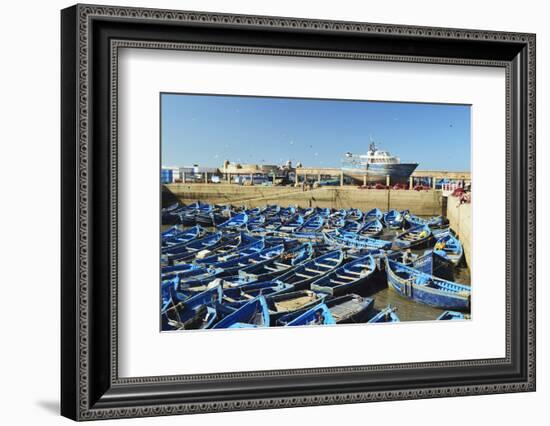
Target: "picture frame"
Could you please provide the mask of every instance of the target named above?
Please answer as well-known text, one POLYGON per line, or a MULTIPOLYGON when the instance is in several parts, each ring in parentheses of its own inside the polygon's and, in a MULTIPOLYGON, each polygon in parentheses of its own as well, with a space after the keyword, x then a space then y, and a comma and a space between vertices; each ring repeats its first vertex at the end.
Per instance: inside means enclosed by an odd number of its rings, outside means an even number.
POLYGON ((535 370, 535 54, 536 38, 534 34, 256 16, 87 5, 76 5, 61 11, 62 90, 61 151, 62 232, 61 327, 61 414, 74 420, 85 420, 275 408, 534 391, 536 379, 535 370), (397 364, 348 366, 337 365, 320 368, 121 378, 118 374, 118 308, 117 278, 118 242, 118 210, 117 89, 120 77, 117 73, 117 51, 122 47, 211 51, 279 56, 294 55, 309 57, 472 66, 476 64, 506 69, 506 356, 502 358, 397 364))

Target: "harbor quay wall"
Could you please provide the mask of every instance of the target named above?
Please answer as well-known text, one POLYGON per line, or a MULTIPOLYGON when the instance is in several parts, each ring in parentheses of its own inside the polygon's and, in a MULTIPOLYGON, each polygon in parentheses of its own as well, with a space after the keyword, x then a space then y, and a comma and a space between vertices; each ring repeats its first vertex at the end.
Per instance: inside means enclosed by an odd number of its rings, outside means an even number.
POLYGON ((447 219, 448 217, 450 227, 455 231, 463 246, 465 259, 467 264, 470 266, 472 241, 472 229, 471 206, 470 202, 461 204, 459 198, 451 196, 449 196, 447 202, 447 219))
POLYGON ((410 190, 360 189, 354 187, 322 187, 304 191, 302 188, 269 186, 245 186, 230 184, 191 184, 175 183, 165 185, 166 189, 182 202, 188 203, 200 200, 208 203, 243 205, 250 208, 272 204, 278 204, 282 206, 294 205, 306 207, 357 208, 365 211, 377 207, 383 210, 395 209, 400 210, 409 209, 413 214, 427 216, 442 214, 442 194, 441 190, 415 191, 410 190))

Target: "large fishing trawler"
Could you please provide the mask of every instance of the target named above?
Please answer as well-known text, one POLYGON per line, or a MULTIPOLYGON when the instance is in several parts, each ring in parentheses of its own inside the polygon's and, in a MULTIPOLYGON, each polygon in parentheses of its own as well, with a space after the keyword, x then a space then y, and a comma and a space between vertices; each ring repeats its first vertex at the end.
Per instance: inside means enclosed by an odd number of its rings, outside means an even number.
POLYGON ((353 154, 348 151, 342 161, 344 170, 352 177, 359 180, 363 180, 366 174, 367 183, 385 183, 389 175, 391 184, 398 183, 406 183, 413 172, 417 167, 419 163, 401 163, 399 158, 390 154, 389 152, 380 150, 376 147, 375 143, 371 141, 367 154, 353 154))

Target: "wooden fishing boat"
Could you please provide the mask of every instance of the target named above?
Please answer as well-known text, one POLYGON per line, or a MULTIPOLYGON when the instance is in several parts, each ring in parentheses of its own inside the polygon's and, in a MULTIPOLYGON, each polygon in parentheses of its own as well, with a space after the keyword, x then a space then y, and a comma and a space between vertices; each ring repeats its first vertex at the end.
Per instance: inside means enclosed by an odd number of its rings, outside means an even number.
POLYGON ((321 218, 326 219, 331 215, 331 209, 329 208, 325 208, 315 207, 314 210, 315 214, 319 216, 321 216, 321 218))
POLYGON ((347 263, 339 267, 315 281, 310 286, 312 290, 326 293, 332 296, 338 296, 349 293, 358 292, 365 289, 373 278, 376 270, 376 264, 373 256, 369 254, 347 263))
POLYGON ((319 278, 335 269, 342 264, 344 256, 342 250, 335 250, 318 257, 305 262, 301 264, 280 276, 277 279, 288 284, 293 285, 296 290, 300 290, 309 288, 310 284, 319 278))
POLYGON ((367 321, 369 323, 381 323, 396 322, 400 322, 400 320, 396 313, 396 308, 393 308, 390 304, 386 308, 380 311, 367 321))
POLYGON ((206 231, 200 226, 198 225, 193 227, 184 229, 182 230, 178 228, 173 229, 167 236, 162 235, 162 247, 177 245, 177 244, 186 243, 205 235, 206 231))
POLYGON ((404 223, 404 217, 402 213, 394 209, 390 209, 387 213, 384 214, 384 222, 386 226, 392 229, 398 229, 403 227, 404 223))
MULTIPOLYGON (((200 280, 208 278, 212 278, 212 279, 223 272, 223 269, 217 268, 210 265, 204 266, 195 265, 195 267, 190 269, 184 270, 178 270, 162 274, 162 280, 178 277, 180 286, 182 282, 193 280, 193 281, 200 280)), ((182 265, 176 265, 179 267, 182 265)))
POLYGON ((171 288, 171 297, 169 303, 165 304, 161 311, 161 323, 163 331, 170 330, 206 329, 211 327, 216 320, 216 315, 215 304, 224 297, 220 285, 212 288, 188 298, 182 298, 175 289, 171 288))
POLYGON ((309 290, 300 290, 266 297, 266 301, 270 316, 271 324, 275 325, 278 319, 282 316, 288 313, 303 309, 308 309, 324 301, 327 296, 325 293, 319 293, 309 290))
POLYGON ((408 212, 404 216, 407 224, 412 227, 420 225, 426 225, 433 229, 440 228, 444 227, 448 225, 448 219, 441 215, 428 218, 422 218, 408 212))
POLYGON ((394 241, 397 247, 404 248, 419 248, 426 247, 430 243, 432 239, 432 235, 429 226, 425 225, 419 225, 414 227, 413 227, 397 236, 394 241))
POLYGON ((261 211, 261 213, 265 215, 267 217, 278 215, 279 211, 280 213, 281 207, 278 205, 266 205, 261 211))
POLYGON ((402 296, 418 302, 445 309, 460 310, 469 310, 471 290, 469 286, 464 285, 441 279, 434 276, 426 274, 418 270, 394 261, 390 259, 386 259, 386 269, 388 286, 402 296))
POLYGON ((183 232, 182 228, 177 225, 174 225, 169 228, 161 232, 161 240, 169 239, 170 238, 179 234, 183 232))
POLYGON ((447 218, 443 216, 439 215, 440 216, 436 216, 426 219, 426 223, 431 229, 442 228, 448 226, 449 222, 447 218))
POLYGON ((239 270, 252 265, 260 265, 272 259, 277 258, 284 252, 284 245, 281 244, 276 246, 264 248, 263 250, 255 252, 254 253, 236 257, 213 264, 212 266, 224 270, 223 275, 226 276, 237 274, 239 270))
POLYGON ((384 216, 382 212, 379 208, 374 208, 365 213, 364 221, 368 222, 377 219, 377 220, 382 221, 384 216))
POLYGON ((170 302, 166 308, 162 308, 165 310, 178 305, 185 305, 185 307, 193 308, 199 305, 209 305, 214 306, 215 302, 223 300, 223 289, 221 284, 220 286, 220 281, 217 281, 208 286, 204 290, 196 291, 187 291, 185 287, 181 288, 178 286, 171 286, 169 290, 170 298, 170 302))
MULTIPOLYGON (((333 318, 337 324, 354 323, 364 323, 370 315, 374 305, 374 300, 371 298, 364 298, 355 294, 346 295, 329 299, 325 299, 324 303, 329 310, 333 318)), ((305 311, 300 309, 300 311, 294 312, 281 316, 277 322, 277 325, 285 325, 296 318, 305 311)))
POLYGON ((289 206, 287 207, 281 208, 278 214, 283 221, 287 220, 293 217, 296 213, 296 207, 294 206, 289 206))
POLYGON ((450 232, 439 236, 434 246, 434 252, 441 256, 446 258, 450 260, 454 265, 458 265, 463 257, 463 248, 461 242, 450 232))
POLYGON ((319 231, 323 227, 324 221, 323 217, 320 215, 314 215, 316 216, 312 216, 304 222, 302 226, 298 227, 295 232, 302 233, 313 233, 319 231))
MULTIPOLYGON (((432 275, 450 281, 454 281, 454 264, 450 259, 441 255, 437 251, 429 250, 423 254, 415 258, 410 265, 414 268, 419 270, 427 274, 432 275)), ((400 259, 393 259, 403 263, 400 259)))
POLYGON ((292 320, 287 323, 286 326, 300 326, 323 325, 331 325, 336 324, 336 322, 331 314, 331 312, 328 308, 324 303, 320 303, 302 313, 292 320))
POLYGON ((264 226, 266 219, 264 215, 258 214, 256 215, 248 215, 249 219, 246 225, 248 231, 250 232, 258 229, 264 226))
POLYGON ((250 219, 251 218, 260 215, 262 209, 259 207, 255 207, 257 208, 253 208, 244 210, 244 211, 249 217, 249 221, 250 219))
POLYGON ((189 205, 183 210, 178 213, 179 219, 179 223, 187 226, 191 226, 196 224, 196 215, 208 215, 213 212, 213 206, 199 201, 189 205))
POLYGON ((174 204, 170 208, 162 209, 161 214, 161 223, 164 225, 171 225, 175 224, 180 223, 179 213, 184 211, 187 207, 184 205, 174 204))
POLYGON ((279 281, 266 281, 262 282, 255 282, 237 286, 230 286, 224 287, 224 301, 232 303, 242 301, 248 301, 261 295, 265 296, 278 294, 291 291, 293 288, 292 286, 279 281))
POLYGON ((344 247, 360 249, 376 249, 389 250, 392 245, 392 241, 383 240, 365 236, 358 235, 357 233, 352 233, 336 230, 334 231, 324 232, 324 237, 327 244, 329 244, 344 247))
POLYGON ((357 221, 361 220, 363 217, 363 213, 360 209, 354 208, 350 208, 352 209, 347 210, 347 214, 346 219, 357 221))
POLYGON ((314 253, 314 251, 311 243, 304 243, 289 250, 282 254, 279 258, 275 258, 261 264, 255 264, 240 270, 239 273, 239 277, 243 279, 243 281, 269 281, 287 272, 298 265, 311 259, 314 253))
POLYGON ((461 312, 453 311, 444 311, 443 313, 436 318, 436 320, 462 320, 469 319, 469 315, 465 314, 461 312))
POLYGON ((341 231, 343 231, 357 233, 363 226, 363 224, 357 221, 353 220, 349 220, 345 219, 337 228, 341 231))
POLYGON ((279 232, 280 232, 292 233, 303 226, 305 221, 303 216, 299 214, 296 214, 285 222, 281 222, 281 224, 275 229, 279 232))
POLYGON ((382 222, 378 219, 374 219, 365 223, 360 229, 355 232, 362 236, 375 237, 383 233, 383 226, 382 222))
POLYGON ((431 228, 433 237, 436 239, 437 239, 445 235, 450 232, 452 232, 450 227, 446 226, 448 227, 438 228, 431 228))
POLYGON ((161 278, 164 280, 170 279, 178 275, 178 273, 183 273, 200 268, 201 267, 193 264, 181 263, 175 265, 165 266, 161 267, 161 278))
POLYGON ((178 255, 176 264, 183 263, 181 262, 190 263, 203 258, 217 254, 225 254, 235 250, 241 247, 245 247, 251 244, 261 240, 261 237, 256 237, 243 232, 235 233, 225 234, 219 242, 218 244, 208 247, 198 251, 191 251, 186 254, 184 253, 178 255))
POLYGON ((195 259, 195 264, 202 266, 206 266, 210 265, 216 267, 221 264, 225 264, 228 260, 241 258, 258 252, 265 248, 265 243, 264 239, 258 239, 250 244, 243 246, 235 248, 234 250, 222 252, 218 252, 210 256, 205 257, 200 259, 195 259))
POLYGON ((222 232, 214 232, 216 233, 209 234, 201 238, 179 245, 167 247, 163 252, 161 257, 161 261, 170 264, 184 259, 205 249, 211 249, 220 244, 222 237, 222 232))
POLYGON ((226 316, 221 320, 212 326, 213 329, 234 328, 247 328, 268 327, 270 324, 270 317, 267 305, 264 296, 260 296, 252 300, 251 300, 238 309, 226 316))
POLYGON ((230 218, 224 222, 216 226, 218 230, 219 229, 241 229, 245 227, 248 221, 248 214, 244 213, 239 213, 230 218))

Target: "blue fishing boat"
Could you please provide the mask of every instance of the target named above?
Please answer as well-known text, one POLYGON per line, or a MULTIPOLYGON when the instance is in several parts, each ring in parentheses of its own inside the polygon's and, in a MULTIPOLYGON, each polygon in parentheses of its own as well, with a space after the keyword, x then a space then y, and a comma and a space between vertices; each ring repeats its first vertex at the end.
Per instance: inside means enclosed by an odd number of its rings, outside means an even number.
POLYGON ((311 289, 329 294, 332 296, 338 296, 349 293, 358 292, 365 290, 369 283, 373 279, 376 269, 376 264, 373 256, 369 254, 347 263, 341 266, 311 283, 311 289))
POLYGON ((363 213, 360 209, 354 208, 350 208, 352 209, 347 210, 347 219, 357 221, 361 220, 363 217, 363 213))
POLYGON ((382 211, 378 208, 374 208, 365 213, 364 218, 365 221, 368 222, 376 219, 377 220, 382 221, 384 216, 382 211))
MULTIPOLYGON (((374 300, 371 298, 365 298, 355 294, 350 294, 342 296, 323 300, 329 310, 333 318, 337 324, 354 323, 364 323, 369 315, 370 315, 374 305, 374 300)), ((282 316, 277 320, 277 325, 285 325, 296 318, 304 312, 304 310, 300 310, 282 316)))
POLYGON ((414 227, 413 227, 397 236, 394 241, 397 247, 404 248, 420 248, 425 247, 429 244, 432 239, 432 235, 429 226, 425 225, 419 225, 414 227))
POLYGON ((278 215, 281 209, 282 208, 278 205, 266 205, 261 211, 262 214, 266 215, 266 217, 268 217, 278 215))
POLYGON ((247 214, 243 212, 244 213, 239 213, 230 218, 224 222, 218 225, 217 224, 217 229, 241 229, 245 227, 248 221, 248 216, 247 214))
POLYGON ((444 311, 443 313, 436 318, 436 320, 462 320, 469 319, 469 316, 461 312, 453 311, 444 311))
POLYGON ((277 258, 284 252, 284 245, 281 244, 276 246, 264 248, 263 250, 241 256, 234 257, 225 261, 218 262, 212 265, 213 267, 220 268, 224 271, 222 275, 227 276, 237 274, 239 270, 252 265, 260 265, 272 259, 277 258))
POLYGON ((288 284, 293 285, 296 290, 307 289, 312 282, 335 269, 342 264, 344 256, 342 250, 335 250, 318 257, 305 262, 301 264, 280 276, 277 279, 288 284))
POLYGON ((439 238, 445 235, 450 232, 451 232, 451 228, 447 226, 448 227, 438 228, 431 228, 433 237, 437 240, 439 238))
POLYGON ((380 311, 367 321, 369 323, 381 323, 396 322, 400 322, 400 320, 396 313, 396 308, 393 308, 390 304, 386 308, 380 311))
POLYGON ((245 213, 249 216, 249 220, 252 217, 260 215, 262 210, 260 207, 256 207, 256 208, 245 209, 244 212, 245 213))
POLYGON ((270 317, 267 305, 264 296, 260 296, 248 302, 238 309, 226 316, 221 320, 212 326, 213 329, 234 328, 249 328, 268 327, 270 324, 270 317))
POLYGON ((434 276, 426 274, 418 270, 394 261, 390 259, 386 259, 386 269, 388 286, 402 296, 418 302, 445 309, 460 310, 468 310, 470 306, 470 300, 471 290, 469 286, 464 285, 441 279, 434 276))
POLYGON ((217 232, 215 233, 205 234, 202 238, 198 239, 194 239, 190 241, 186 241, 168 246, 162 247, 161 252, 168 255, 186 252, 190 249, 202 249, 210 246, 220 241, 222 236, 221 232, 217 232))
POLYGON ((218 254, 219 255, 226 254, 240 248, 245 247, 256 242, 261 241, 262 237, 256 237, 243 232, 238 233, 225 233, 219 243, 199 251, 192 251, 186 254, 179 255, 177 262, 182 262, 189 263, 197 261, 204 258, 218 254))
POLYGON ((239 276, 245 281, 268 281, 285 273, 300 264, 311 259, 314 253, 314 251, 311 243, 304 243, 286 251, 280 257, 272 259, 259 265, 255 264, 242 269, 239 272, 239 276))
POLYGON ((351 248, 362 249, 374 249, 389 250, 393 243, 390 241, 373 238, 343 231, 336 230, 334 231, 330 231, 323 234, 327 244, 351 248))
POLYGON ((196 215, 208 215, 213 212, 213 206, 199 201, 189 205, 184 209, 178 213, 179 218, 179 222, 184 225, 189 226, 196 224, 196 215))
POLYGON ((462 245, 458 239, 453 235, 450 232, 443 235, 439 236, 434 246, 434 252, 445 258, 449 259, 454 265, 458 265, 463 257, 463 249, 462 245))
POLYGON ((443 216, 435 216, 428 218, 422 218, 411 213, 408 210, 404 215, 405 220, 408 226, 411 227, 422 225, 428 225, 431 229, 441 228, 448 225, 448 220, 443 216))
POLYGON ((321 303, 307 310, 301 314, 291 321, 286 324, 286 326, 298 326, 321 325, 332 325, 337 323, 332 316, 330 311, 324 303, 321 303))
POLYGON ((301 290, 299 291, 287 292, 266 297, 266 301, 270 316, 271 324, 275 325, 279 318, 288 313, 304 309, 308 309, 323 302, 326 299, 327 295, 323 293, 319 293, 309 290, 301 290))
POLYGON ((194 256, 202 250, 211 249, 219 245, 222 238, 222 232, 217 232, 215 233, 209 234, 199 239, 180 245, 168 247, 165 252, 162 253, 161 258, 161 262, 171 264, 194 256))
POLYGON ((179 304, 185 304, 186 307, 191 308, 201 305, 209 305, 214 306, 215 302, 222 300, 224 295, 222 286, 217 282, 199 291, 189 292, 185 291, 185 288, 181 289, 176 286, 172 286, 169 288, 170 302, 166 309, 170 308, 170 306, 175 306, 179 304))
POLYGON ((232 286, 224 287, 224 300, 232 303, 242 301, 248 301, 261 295, 265 296, 278 294, 291 291, 293 288, 292 286, 279 281, 266 281, 262 282, 255 282, 237 286, 232 286))
POLYGON ((279 233, 280 232, 292 233, 303 226, 305 221, 303 216, 299 214, 296 214, 285 222, 280 224, 276 229, 279 233))
POLYGON ((233 250, 224 252, 218 252, 210 256, 205 257, 200 259, 195 259, 195 263, 198 265, 203 266, 211 265, 215 267, 230 260, 240 258, 259 252, 265 248, 265 243, 264 239, 259 239, 245 246, 238 247, 233 250))
POLYGON ((281 208, 279 212, 280 213, 278 213, 282 220, 284 221, 289 219, 295 215, 296 213, 296 207, 294 206, 287 206, 289 207, 281 208))
POLYGON ((215 305, 223 296, 222 290, 219 286, 207 290, 203 292, 182 300, 175 290, 171 288, 171 296, 170 301, 163 306, 161 313, 161 325, 163 331, 170 330, 206 329, 211 327, 216 321, 216 314, 215 305))
MULTIPOLYGON (((176 270, 172 272, 162 273, 162 280, 171 279, 176 277, 179 278, 179 283, 180 283, 192 280, 199 280, 207 278, 212 278, 212 279, 223 272, 223 270, 219 268, 212 267, 211 265, 204 266, 200 266, 196 265, 196 266, 190 269, 184 270, 176 270)), ((182 265, 177 265, 179 269, 182 265)))
POLYGON ((298 227, 295 232, 304 233, 314 233, 318 231, 323 227, 324 221, 323 217, 320 215, 316 215, 311 217, 304 222, 302 226, 298 227))
POLYGON ((184 263, 174 265, 166 266, 161 267, 161 276, 164 279, 170 279, 179 274, 177 273, 182 273, 197 269, 200 267, 196 265, 184 263))
POLYGON ((161 214, 161 223, 164 225, 171 225, 175 224, 180 223, 179 213, 186 209, 185 205, 174 204, 168 208, 162 209, 161 214))
POLYGON ((383 226, 382 222, 378 219, 374 219, 365 223, 360 229, 355 232, 362 236, 375 237, 383 233, 383 226))
POLYGON ((363 227, 363 223, 353 220, 344 220, 336 227, 341 231, 343 231, 356 233, 363 227))
POLYGON ((394 209, 390 209, 387 213, 384 214, 384 224, 391 229, 398 229, 403 227, 404 223, 404 217, 402 213, 394 209))
MULTIPOLYGON (((429 250, 412 260, 410 266, 427 274, 432 275, 450 281, 454 281, 454 265, 451 260, 443 256, 432 250, 429 250)), ((403 263, 401 259, 393 259, 403 263)))
POLYGON ((246 226, 248 231, 253 231, 260 228, 264 226, 266 220, 265 216, 261 215, 262 214, 259 214, 255 215, 248 215, 248 221, 246 226))
POLYGON ((162 247, 177 245, 177 244, 186 243, 196 239, 204 235, 206 231, 200 226, 198 225, 193 227, 181 230, 177 228, 173 229, 167 236, 162 235, 162 247))

